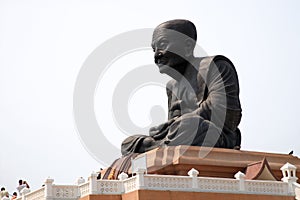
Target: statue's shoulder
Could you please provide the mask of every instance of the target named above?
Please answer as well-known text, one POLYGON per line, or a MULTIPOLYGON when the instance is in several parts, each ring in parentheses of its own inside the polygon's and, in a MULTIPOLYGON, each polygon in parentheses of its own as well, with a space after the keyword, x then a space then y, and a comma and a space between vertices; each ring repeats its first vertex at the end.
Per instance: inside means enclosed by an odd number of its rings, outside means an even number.
POLYGON ((230 65, 234 67, 233 63, 226 57, 222 55, 217 55, 213 56, 209 56, 200 58, 201 59, 199 65, 200 68, 205 68, 205 67, 209 68, 212 64, 225 63, 227 63, 227 65, 230 65))
POLYGON ((207 83, 207 81, 212 80, 216 80, 214 79, 209 78, 209 77, 213 77, 219 74, 221 75, 221 77, 226 79, 227 80, 234 78, 234 80, 238 80, 236 70, 232 62, 226 57, 222 55, 217 55, 213 56, 209 56, 200 58, 199 66, 198 70, 197 79, 199 83, 203 82, 207 83))
POLYGON ((201 58, 200 57, 198 78, 200 78, 200 76, 204 77, 208 76, 207 75, 210 71, 214 72, 215 70, 213 69, 218 69, 221 74, 223 73, 221 72, 227 73, 225 72, 232 71, 235 75, 236 73, 236 71, 234 66, 232 62, 226 57, 222 55, 214 55, 216 56, 212 56, 202 57, 201 58))

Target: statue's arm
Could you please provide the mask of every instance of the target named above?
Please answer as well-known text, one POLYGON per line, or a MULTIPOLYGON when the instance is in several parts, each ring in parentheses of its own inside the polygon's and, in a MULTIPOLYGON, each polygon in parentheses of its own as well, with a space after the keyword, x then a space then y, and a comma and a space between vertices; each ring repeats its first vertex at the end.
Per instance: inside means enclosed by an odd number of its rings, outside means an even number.
POLYGON ((173 78, 172 80, 168 82, 166 88, 168 99, 168 120, 174 119, 181 116, 182 112, 181 111, 181 104, 182 100, 178 100, 178 99, 173 93, 173 88, 179 87, 176 85, 177 83, 173 78))
POLYGON ((222 56, 216 56, 212 61, 208 67, 208 71, 205 78, 206 86, 207 90, 206 98, 199 102, 198 101, 199 107, 195 112, 202 117, 207 120, 212 121, 219 127, 223 127, 225 120, 229 117, 232 119, 230 123, 234 123, 233 126, 237 126, 239 122, 241 115, 241 110, 239 98, 239 87, 237 74, 233 65, 230 60, 222 56), (231 111, 233 111, 232 116, 227 116, 229 112, 231 115, 231 111))

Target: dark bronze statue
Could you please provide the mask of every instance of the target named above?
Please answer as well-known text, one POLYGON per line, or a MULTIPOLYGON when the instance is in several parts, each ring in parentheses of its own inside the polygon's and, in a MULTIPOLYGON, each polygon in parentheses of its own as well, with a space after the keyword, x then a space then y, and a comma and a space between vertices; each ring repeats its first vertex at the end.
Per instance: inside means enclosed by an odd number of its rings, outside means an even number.
POLYGON ((229 59, 223 56, 201 57, 194 57, 194 48, 196 43, 197 35, 196 28, 193 23, 187 20, 171 20, 161 24, 154 30, 152 42, 155 62, 159 68, 160 72, 167 74, 173 78, 167 85, 168 105, 168 121, 158 126, 151 128, 149 132, 149 136, 143 135, 133 135, 124 140, 121 147, 122 154, 125 155, 132 153, 142 153, 153 149, 157 147, 182 145, 203 146, 236 149, 240 149, 241 135, 238 128, 241 118, 241 108, 239 98, 239 86, 237 74, 234 66, 229 59))

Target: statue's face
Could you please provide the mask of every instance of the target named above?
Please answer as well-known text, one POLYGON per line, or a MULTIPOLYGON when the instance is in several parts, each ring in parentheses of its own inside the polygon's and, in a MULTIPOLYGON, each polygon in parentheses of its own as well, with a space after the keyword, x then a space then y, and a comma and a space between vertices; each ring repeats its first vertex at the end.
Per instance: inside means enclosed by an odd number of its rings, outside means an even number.
POLYGON ((154 53, 154 59, 157 66, 159 67, 160 73, 164 73, 168 74, 171 73, 172 69, 174 69, 180 73, 184 72, 185 67, 187 62, 186 60, 184 51, 185 47, 185 43, 183 39, 177 36, 176 31, 157 27, 153 33, 152 46, 154 53))

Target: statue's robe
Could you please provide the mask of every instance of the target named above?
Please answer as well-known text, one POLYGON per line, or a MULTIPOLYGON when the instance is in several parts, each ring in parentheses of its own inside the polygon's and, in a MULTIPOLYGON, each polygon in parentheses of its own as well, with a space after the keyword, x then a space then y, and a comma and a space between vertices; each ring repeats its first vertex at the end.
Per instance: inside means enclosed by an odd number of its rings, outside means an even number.
POLYGON ((237 74, 233 64, 228 58, 219 55, 210 57, 199 58, 197 65, 197 71, 188 82, 184 79, 177 81, 173 79, 167 84, 168 106, 168 121, 158 126, 151 128, 149 132, 149 136, 143 135, 133 135, 124 140, 121 147, 122 155, 126 155, 132 153, 142 153, 164 145, 173 146, 180 145, 203 146, 226 148, 239 148, 241 140, 240 132, 238 128, 241 118, 241 107, 239 97, 239 86, 237 74))

